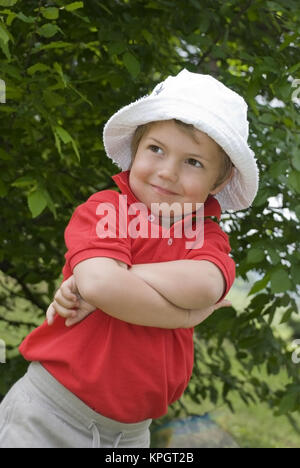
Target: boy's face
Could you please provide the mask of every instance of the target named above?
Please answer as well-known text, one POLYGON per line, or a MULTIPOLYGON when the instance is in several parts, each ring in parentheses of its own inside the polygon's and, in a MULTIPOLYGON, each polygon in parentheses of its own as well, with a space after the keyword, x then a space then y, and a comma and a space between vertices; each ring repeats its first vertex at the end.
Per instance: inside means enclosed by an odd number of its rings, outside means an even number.
MULTIPOLYGON (((204 203, 209 195, 218 193, 229 181, 230 177, 218 187, 213 190, 214 185, 221 173, 223 157, 219 146, 206 134, 197 130, 194 131, 194 137, 187 131, 171 120, 154 122, 143 136, 139 144, 130 172, 129 181, 131 189, 137 198, 151 209, 151 203, 163 203, 171 204, 177 202, 181 208, 174 212, 175 217, 196 210, 196 203, 204 203), (192 203, 192 210, 184 210, 184 203, 192 203)), ((155 214, 153 207, 151 211, 155 214)))

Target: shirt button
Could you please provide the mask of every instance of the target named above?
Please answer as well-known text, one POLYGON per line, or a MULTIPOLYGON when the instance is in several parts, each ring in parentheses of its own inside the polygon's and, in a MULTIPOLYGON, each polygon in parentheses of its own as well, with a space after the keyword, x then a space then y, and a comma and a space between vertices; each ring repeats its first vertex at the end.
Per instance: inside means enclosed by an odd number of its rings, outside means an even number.
POLYGON ((155 218, 156 217, 152 214, 148 216, 148 220, 151 222, 153 222, 155 218))
POLYGON ((171 246, 173 242, 173 241, 170 237, 168 240, 168 245, 171 246))

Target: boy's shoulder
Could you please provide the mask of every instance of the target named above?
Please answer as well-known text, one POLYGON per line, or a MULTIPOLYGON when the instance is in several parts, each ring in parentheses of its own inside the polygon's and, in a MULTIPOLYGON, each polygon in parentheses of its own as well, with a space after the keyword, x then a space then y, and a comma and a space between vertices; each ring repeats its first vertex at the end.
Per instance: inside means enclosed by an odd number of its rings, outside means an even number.
POLYGON ((73 216, 87 212, 94 212, 98 209, 98 205, 102 203, 107 205, 108 204, 112 205, 117 210, 120 205, 119 200, 121 194, 115 190, 107 189, 108 190, 103 190, 95 193, 90 196, 87 200, 76 206, 74 211, 73 216))
POLYGON ((205 217, 204 224, 204 232, 205 236, 221 236, 223 240, 229 243, 229 237, 228 235, 221 227, 218 219, 214 217, 205 217))
POLYGON ((106 202, 117 203, 121 194, 116 190, 111 189, 107 189, 95 193, 89 197, 85 203, 94 202, 106 202))

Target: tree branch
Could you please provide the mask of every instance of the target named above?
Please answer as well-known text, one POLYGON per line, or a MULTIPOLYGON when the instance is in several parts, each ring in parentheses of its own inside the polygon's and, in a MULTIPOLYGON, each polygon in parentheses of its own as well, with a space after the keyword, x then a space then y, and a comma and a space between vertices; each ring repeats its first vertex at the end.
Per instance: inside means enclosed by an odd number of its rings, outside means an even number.
MULTIPOLYGON (((198 63, 197 67, 200 67, 206 58, 211 52, 214 46, 217 44, 221 37, 223 32, 224 31, 220 28, 219 34, 218 34, 216 39, 211 45, 208 49, 202 56, 198 63)), ((243 14, 249 9, 251 5, 253 0, 248 0, 248 1, 245 5, 239 12, 236 17, 236 18, 233 19, 232 24, 232 25, 236 25, 240 19, 243 14)))
POLYGON ((44 311, 46 311, 48 305, 42 301, 40 301, 36 295, 35 296, 21 277, 19 277, 14 271, 13 276, 10 272, 14 270, 14 267, 9 262, 5 261, 0 263, 0 269, 4 274, 8 275, 17 281, 22 288, 22 289, 24 293, 24 299, 28 300, 40 309, 44 311))

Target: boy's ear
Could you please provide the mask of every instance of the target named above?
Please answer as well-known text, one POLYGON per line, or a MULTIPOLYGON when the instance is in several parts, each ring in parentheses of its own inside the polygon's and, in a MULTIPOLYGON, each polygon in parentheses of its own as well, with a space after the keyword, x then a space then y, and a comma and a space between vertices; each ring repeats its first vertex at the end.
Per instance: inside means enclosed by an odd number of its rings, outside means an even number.
POLYGON ((231 170, 230 175, 219 185, 212 190, 210 191, 210 195, 214 195, 218 193, 229 183, 232 178, 234 174, 234 167, 232 167, 231 170))

